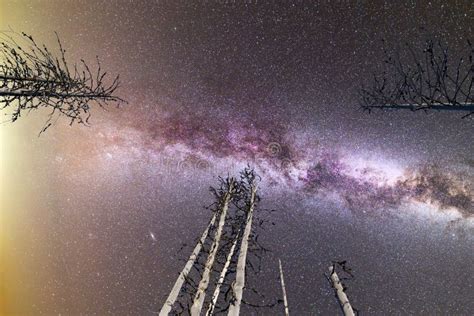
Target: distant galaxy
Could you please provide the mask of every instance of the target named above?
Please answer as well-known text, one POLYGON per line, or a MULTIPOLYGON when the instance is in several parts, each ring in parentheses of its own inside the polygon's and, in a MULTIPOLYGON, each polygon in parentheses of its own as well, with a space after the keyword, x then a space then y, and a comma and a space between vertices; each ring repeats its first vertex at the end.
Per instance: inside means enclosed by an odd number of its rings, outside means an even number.
POLYGON ((473 177, 465 177, 465 172, 472 173, 472 168, 466 160, 448 166, 429 161, 419 160, 415 165, 405 162, 389 161, 381 152, 377 158, 364 158, 361 151, 348 151, 338 147, 328 148, 315 141, 309 146, 300 140, 304 131, 295 131, 290 135, 289 127, 260 119, 254 123, 244 119, 238 120, 245 123, 227 123, 230 117, 238 117, 239 113, 223 115, 212 123, 212 129, 207 125, 205 116, 173 113, 160 113, 162 121, 154 120, 149 125, 133 126, 129 132, 111 132, 107 134, 100 133, 101 143, 101 154, 110 159, 113 151, 130 160, 139 158, 157 164, 157 168, 185 169, 218 170, 223 166, 236 170, 236 166, 246 163, 256 167, 265 177, 269 186, 279 186, 293 191, 317 194, 325 191, 338 194, 349 209, 372 209, 375 215, 386 208, 397 208, 406 203, 413 201, 430 204, 441 212, 451 209, 464 218, 469 219, 474 215, 473 177))

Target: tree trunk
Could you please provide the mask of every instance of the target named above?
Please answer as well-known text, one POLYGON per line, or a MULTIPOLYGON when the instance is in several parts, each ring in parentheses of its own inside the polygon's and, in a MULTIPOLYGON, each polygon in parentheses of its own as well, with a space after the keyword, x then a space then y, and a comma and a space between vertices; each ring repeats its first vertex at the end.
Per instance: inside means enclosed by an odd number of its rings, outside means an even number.
POLYGON ((289 316, 289 311, 287 297, 286 293, 286 289, 284 281, 283 271, 282 268, 281 261, 279 258, 279 263, 280 277, 282 290, 283 296, 284 305, 285 309, 285 315, 288 316, 289 316))
POLYGON ((234 183, 232 179, 229 187, 227 192, 224 194, 223 201, 220 218, 214 240, 212 244, 210 252, 205 265, 205 268, 194 299, 194 302, 191 308, 191 316, 199 316, 204 302, 207 288, 209 284, 212 269, 219 246, 220 241, 227 213, 229 202, 231 200, 234 183))
POLYGON ((246 259, 248 247, 248 241, 250 236, 252 223, 253 213, 255 203, 256 191, 256 185, 252 185, 251 190, 251 195, 249 207, 246 222, 246 224, 243 236, 239 255, 237 265, 236 280, 234 286, 233 285, 234 301, 230 304, 228 315, 233 316, 238 316, 240 311, 241 302, 243 294, 243 289, 245 285, 245 275, 246 259))
POLYGON ((88 93, 84 92, 76 93, 78 92, 53 92, 53 89, 49 90, 24 90, 26 89, 21 90, 13 91, 6 89, 0 89, 0 96, 3 97, 44 97, 61 99, 74 98, 102 99, 107 100, 114 100, 115 98, 107 94, 99 92, 88 93))
POLYGON ((222 270, 219 278, 217 284, 207 311, 206 316, 211 316, 217 303, 218 297, 220 293, 220 288, 223 283, 229 267, 238 241, 239 233, 240 235, 240 229, 237 233, 236 237, 230 250, 227 257, 226 262, 222 270))
POLYGON ((353 310, 347 297, 343 289, 343 287, 333 266, 330 266, 329 269, 330 275, 334 289, 336 290, 337 297, 341 306, 342 309, 345 316, 353 316, 355 315, 353 310))
POLYGON ((210 228, 214 225, 218 213, 215 213, 212 218, 210 222, 204 231, 200 239, 196 245, 185 266, 178 277, 168 297, 159 314, 161 316, 165 316, 170 313, 185 280, 196 260, 200 251, 201 251, 202 246, 206 239, 210 228))
POLYGON ((421 105, 415 104, 395 104, 365 106, 365 108, 370 109, 384 109, 391 110, 389 109, 397 110, 401 109, 402 110, 409 110, 413 111, 428 110, 451 111, 474 111, 474 103, 466 103, 460 102, 455 104, 419 104, 421 105))
POLYGON ((0 79, 1 81, 20 82, 38 82, 52 84, 65 84, 65 81, 61 81, 51 80, 46 79, 37 77, 20 77, 10 76, 0 75, 0 79))

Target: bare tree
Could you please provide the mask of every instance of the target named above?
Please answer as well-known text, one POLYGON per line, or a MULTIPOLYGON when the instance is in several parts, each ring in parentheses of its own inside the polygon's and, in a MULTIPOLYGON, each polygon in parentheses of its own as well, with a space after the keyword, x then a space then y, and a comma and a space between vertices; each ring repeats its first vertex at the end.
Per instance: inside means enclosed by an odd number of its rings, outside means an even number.
POLYGON ((212 299, 209 305, 207 310, 206 315, 207 316, 213 315, 214 310, 220 293, 222 284, 224 284, 224 281, 229 269, 230 264, 231 264, 235 249, 239 240, 238 238, 240 235, 240 229, 237 233, 233 243, 228 254, 223 268, 221 272, 213 294, 212 299))
POLYGON ((455 55, 450 52, 447 46, 438 41, 428 40, 422 49, 417 50, 407 43, 403 50, 384 47, 384 70, 380 75, 374 74, 370 87, 360 87, 359 92, 362 109, 370 111, 374 109, 391 110, 402 109, 414 111, 422 110, 427 111, 437 110, 444 111, 458 111, 467 112, 462 118, 468 117, 474 114, 474 92, 473 88, 474 72, 473 56, 474 52, 471 42, 467 40, 465 51, 455 55))
POLYGON ((245 222, 245 227, 237 263, 236 271, 236 279, 233 288, 234 299, 229 307, 228 315, 233 316, 238 316, 240 312, 240 308, 242 300, 245 283, 245 269, 247 261, 248 244, 249 242, 252 226, 253 216, 255 206, 258 199, 257 192, 257 175, 252 169, 246 169, 243 173, 242 177, 247 179, 248 186, 243 186, 243 189, 249 197, 247 207, 247 218, 245 222))
POLYGON ((208 258, 206 262, 204 271, 196 293, 193 305, 191 309, 191 315, 195 315, 199 316, 201 312, 203 306, 206 293, 210 280, 211 272, 217 253, 221 239, 222 233, 224 226, 230 201, 232 196, 235 192, 235 184, 236 186, 235 179, 231 178, 227 180, 227 191, 222 197, 222 207, 220 211, 220 217, 218 225, 208 258))
POLYGON ((49 115, 42 132, 52 125, 52 118, 64 116, 70 119, 70 124, 77 123, 87 125, 90 115, 90 107, 94 104, 102 108, 110 102, 122 102, 123 100, 114 94, 119 86, 119 76, 117 76, 108 84, 106 78, 107 72, 103 71, 97 57, 97 70, 92 70, 83 59, 79 67, 76 63, 72 67, 66 62, 65 51, 57 34, 56 35, 59 48, 58 58, 44 45, 38 44, 33 37, 24 33, 18 34, 12 31, 0 33, 0 110, 7 111, 6 115, 10 116, 9 122, 14 122, 26 112, 43 108, 50 109, 49 115))
POLYGON ((229 176, 225 178, 219 177, 219 188, 210 187, 217 201, 206 207, 213 212, 213 217, 198 241, 164 304, 159 315, 177 314, 188 315, 198 315, 202 314, 211 315, 227 312, 233 316, 240 311, 235 309, 236 305, 240 308, 242 304, 254 308, 272 308, 281 302, 279 300, 269 301, 249 283, 249 276, 256 276, 261 270, 261 264, 262 256, 269 250, 262 246, 258 239, 258 230, 263 228, 269 220, 260 216, 259 212, 273 212, 273 210, 257 209, 257 205, 260 200, 257 190, 257 182, 261 180, 254 170, 249 167, 240 172, 240 180, 229 176), (263 300, 258 303, 243 300, 242 296, 244 289, 259 296, 263 300), (212 291, 212 296, 206 294, 212 291))
POLYGON ((333 261, 331 266, 329 268, 329 276, 326 277, 335 291, 336 297, 338 300, 341 308, 345 316, 355 316, 354 308, 352 306, 346 294, 346 288, 339 277, 336 271, 336 267, 340 267, 345 274, 349 275, 352 279, 353 275, 351 272, 351 269, 346 266, 346 261, 333 261))
POLYGON ((333 286, 336 292, 337 297, 343 310, 345 316, 353 316, 355 315, 347 296, 344 291, 343 287, 335 270, 333 266, 329 267, 330 276, 333 286))
POLYGON ((179 275, 167 299, 160 312, 159 316, 168 315, 172 310, 173 304, 175 304, 177 298, 183 285, 185 282, 189 273, 196 262, 196 260, 207 237, 210 229, 214 224, 216 220, 217 214, 215 212, 211 220, 204 231, 201 237, 197 243, 191 255, 187 261, 185 266, 179 275))
POLYGON ((283 299, 285 311, 285 316, 289 316, 288 300, 287 299, 286 289, 284 279, 283 271, 281 261, 279 258, 279 263, 280 279, 282 290, 283 299))

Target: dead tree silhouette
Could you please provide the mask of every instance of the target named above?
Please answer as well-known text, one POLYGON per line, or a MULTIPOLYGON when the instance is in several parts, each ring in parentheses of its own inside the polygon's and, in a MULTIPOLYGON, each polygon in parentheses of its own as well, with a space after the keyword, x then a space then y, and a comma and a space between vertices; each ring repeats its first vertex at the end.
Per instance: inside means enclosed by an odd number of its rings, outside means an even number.
POLYGON ((232 311, 236 306, 245 305, 255 308, 268 308, 277 305, 278 301, 267 303, 268 300, 250 285, 245 278, 249 273, 258 274, 260 271, 262 255, 269 250, 259 244, 258 237, 258 231, 268 221, 256 215, 256 207, 259 200, 256 189, 256 185, 259 177, 252 169, 248 168, 241 173, 240 179, 229 177, 225 178, 219 178, 220 188, 210 188, 217 200, 209 207, 213 213, 212 218, 193 250, 161 310, 159 315, 211 315, 225 313, 233 314, 237 313, 232 311), (264 304, 257 304, 247 301, 242 298, 244 287, 246 291, 251 291, 259 296, 264 304), (239 274, 241 285, 236 283, 239 274))
POLYGON ((103 108, 109 103, 119 103, 125 101, 114 94, 119 86, 119 76, 115 76, 108 85, 107 74, 102 68, 98 57, 96 70, 92 70, 83 59, 78 67, 77 63, 69 67, 65 56, 66 52, 62 45, 58 35, 56 35, 59 51, 57 58, 45 45, 38 44, 32 36, 24 33, 19 34, 12 31, 0 33, 0 111, 7 111, 6 115, 11 117, 5 122, 15 122, 25 113, 42 108, 50 109, 47 120, 40 134, 53 124, 53 117, 66 116, 70 121, 70 126, 74 123, 87 125, 90 117, 90 110, 93 105, 103 108))
POLYGON ((452 54, 446 45, 439 41, 427 40, 422 49, 416 49, 408 43, 404 45, 403 50, 391 48, 384 44, 384 69, 382 73, 373 75, 372 83, 369 87, 362 86, 359 91, 361 105, 364 110, 370 111, 374 109, 387 110, 437 111, 457 111, 464 112, 463 119, 474 115, 474 67, 473 60, 474 50, 470 41, 466 41, 465 50, 456 54, 452 54))
POLYGON ((335 295, 340 305, 342 311, 345 316, 353 316, 358 315, 358 310, 352 307, 351 303, 350 303, 346 293, 347 287, 341 282, 344 280, 349 280, 354 278, 354 276, 351 269, 347 266, 347 262, 345 261, 333 261, 329 269, 329 275, 325 275, 326 278, 331 286, 335 290, 335 295), (337 267, 342 272, 348 276, 346 277, 340 277, 337 272, 337 267))

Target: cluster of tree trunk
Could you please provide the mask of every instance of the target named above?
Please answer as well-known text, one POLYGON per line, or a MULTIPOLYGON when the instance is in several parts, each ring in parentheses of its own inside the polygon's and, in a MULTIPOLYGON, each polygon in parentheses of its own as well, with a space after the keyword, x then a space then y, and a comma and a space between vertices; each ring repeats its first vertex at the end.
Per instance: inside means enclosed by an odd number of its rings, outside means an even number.
POLYGON ((212 189, 217 201, 214 205, 212 218, 196 245, 174 285, 160 312, 160 315, 189 313, 191 315, 212 315, 217 312, 227 311, 229 315, 239 315, 241 306, 243 302, 243 294, 246 283, 245 279, 248 253, 253 240, 252 225, 256 205, 259 200, 257 189, 258 176, 252 169, 246 168, 241 174, 240 179, 229 177, 225 179, 220 178, 220 189, 212 189))
MULTIPOLYGON (((212 209, 213 215, 186 262, 160 311, 159 316, 174 315, 209 316, 218 313, 226 313, 231 316, 240 316, 241 306, 245 304, 255 308, 269 308, 280 305, 285 316, 289 316, 289 307, 283 269, 281 259, 278 260, 282 299, 277 299, 275 303, 263 305, 249 303, 243 299, 244 289, 248 289, 249 285, 246 279, 249 263, 248 254, 259 250, 254 226, 260 227, 264 220, 255 216, 255 210, 260 199, 257 193, 257 175, 252 169, 248 168, 241 173, 240 179, 229 177, 225 179, 220 178, 220 185, 218 189, 210 188, 216 199, 212 209)), ((336 271, 336 267, 346 275, 353 277, 351 269, 346 266, 346 261, 335 261, 329 269, 329 274, 327 278, 334 290, 342 311, 347 316, 355 316, 354 311, 345 292, 345 287, 336 271)), ((260 250, 266 250, 260 246, 260 250)))

